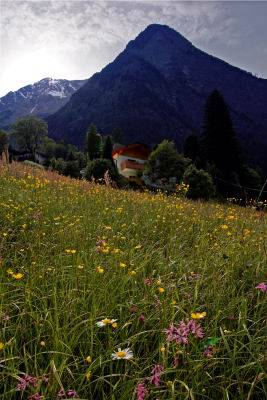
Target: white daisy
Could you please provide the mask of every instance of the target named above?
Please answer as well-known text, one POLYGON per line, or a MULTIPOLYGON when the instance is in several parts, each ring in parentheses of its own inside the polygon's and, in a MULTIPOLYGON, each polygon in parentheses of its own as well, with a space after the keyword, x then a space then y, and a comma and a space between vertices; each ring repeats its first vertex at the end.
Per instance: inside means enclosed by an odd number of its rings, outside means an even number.
POLYGON ((125 359, 129 359, 133 358, 133 353, 131 349, 130 348, 126 348, 122 350, 121 348, 118 348, 118 351, 114 353, 112 353, 112 359, 114 360, 125 359))
POLYGON ((100 321, 96 322, 96 325, 99 327, 103 327, 107 325, 111 325, 117 321, 117 319, 110 319, 106 318, 100 321))

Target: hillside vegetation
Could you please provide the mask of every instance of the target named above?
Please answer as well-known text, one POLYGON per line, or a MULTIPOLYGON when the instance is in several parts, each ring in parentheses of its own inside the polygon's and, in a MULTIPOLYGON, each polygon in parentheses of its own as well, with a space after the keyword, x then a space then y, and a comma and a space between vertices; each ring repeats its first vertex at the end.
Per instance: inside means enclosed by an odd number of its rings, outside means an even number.
POLYGON ((173 196, 116 190, 108 187, 71 179, 53 173, 16 164, 7 169, 1 166, 0 187, 1 286, 0 291, 0 400, 22 399, 47 400, 70 398, 102 400, 159 399, 264 399, 267 394, 265 369, 266 365, 266 288, 264 284, 257 286, 266 280, 266 218, 257 210, 213 203, 193 202, 173 196))

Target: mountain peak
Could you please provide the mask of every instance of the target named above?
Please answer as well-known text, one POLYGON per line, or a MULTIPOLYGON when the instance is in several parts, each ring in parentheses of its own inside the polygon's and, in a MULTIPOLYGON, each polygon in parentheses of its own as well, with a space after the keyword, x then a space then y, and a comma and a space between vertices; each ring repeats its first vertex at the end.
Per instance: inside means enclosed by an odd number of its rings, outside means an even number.
POLYGON ((192 46, 191 42, 189 41, 183 36, 178 32, 172 28, 166 25, 156 24, 149 24, 134 40, 130 41, 126 48, 127 49, 137 48, 142 49, 146 47, 151 44, 151 45, 155 46, 155 42, 159 47, 160 45, 164 46, 168 45, 168 47, 173 45, 174 46, 185 47, 192 46))

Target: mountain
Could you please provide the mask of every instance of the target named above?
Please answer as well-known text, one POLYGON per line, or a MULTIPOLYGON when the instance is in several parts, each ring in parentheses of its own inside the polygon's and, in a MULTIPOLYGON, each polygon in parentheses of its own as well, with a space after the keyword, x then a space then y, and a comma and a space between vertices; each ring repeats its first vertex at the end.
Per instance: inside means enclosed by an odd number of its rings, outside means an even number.
POLYGON ((209 94, 216 88, 222 93, 229 106, 236 130, 247 152, 258 160, 263 161, 267 152, 267 80, 258 78, 200 50, 180 34, 167 26, 154 24, 149 26, 134 40, 129 43, 123 52, 100 72, 95 74, 75 93, 71 97, 67 104, 47 119, 50 133, 54 138, 62 138, 81 146, 84 142, 84 135, 90 123, 94 122, 103 133, 110 133, 114 127, 123 128, 127 142, 140 141, 149 144, 158 142, 165 138, 173 139, 180 147, 187 134, 201 131, 204 105, 209 94))
POLYGON ((55 112, 65 104, 69 100, 70 96, 86 82, 86 80, 75 80, 71 81, 60 79, 45 78, 37 82, 32 85, 28 85, 14 92, 10 92, 0 99, 0 127, 4 128, 14 123, 17 118, 27 115, 36 115, 40 117, 45 117, 55 112))

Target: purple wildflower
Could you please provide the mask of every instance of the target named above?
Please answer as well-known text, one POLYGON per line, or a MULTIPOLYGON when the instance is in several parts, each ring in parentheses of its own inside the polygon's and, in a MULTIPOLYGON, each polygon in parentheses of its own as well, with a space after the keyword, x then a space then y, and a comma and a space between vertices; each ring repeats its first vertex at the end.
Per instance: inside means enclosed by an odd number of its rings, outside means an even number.
POLYGON ((204 333, 202 328, 199 323, 198 323, 194 320, 191 319, 188 323, 187 325, 189 330, 195 337, 195 338, 202 339, 204 337, 204 333))
POLYGON ((147 286, 151 286, 153 282, 154 281, 150 278, 145 278, 144 280, 144 284, 147 286))
POLYGON ((42 382, 47 384, 49 381, 49 376, 47 375, 43 375, 42 378, 42 382))
POLYGON ((57 395, 58 398, 66 398, 66 393, 64 389, 63 388, 61 389, 60 390, 57 395))
POLYGON ((156 386, 160 386, 160 377, 164 370, 164 368, 161 364, 157 364, 153 367, 152 372, 152 374, 150 380, 151 384, 156 386))
POLYGON ((44 397, 42 396, 38 393, 36 393, 28 397, 28 400, 40 400, 44 397))
POLYGON ((75 390, 71 389, 69 389, 66 394, 67 396, 67 398, 74 398, 78 397, 77 392, 75 390))
POLYGON ((17 389, 19 391, 25 391, 28 385, 25 379, 21 377, 18 378, 17 389))
POLYGON ((25 374, 24 378, 28 385, 33 386, 31 387, 36 387, 38 382, 38 379, 35 377, 31 375, 25 374))
POLYGON ((214 347, 210 345, 211 346, 207 346, 203 353, 204 356, 208 358, 212 358, 214 354, 215 350, 215 348, 214 347))
POLYGON ((141 314, 139 318, 139 321, 143 323, 145 322, 145 318, 144 314, 141 314))
POLYGON ((256 287, 256 289, 260 290, 262 292, 267 292, 267 284, 263 282, 259 283, 256 287))
POLYGON ((137 400, 144 400, 148 393, 147 389, 144 383, 139 383, 137 387, 137 400))
POLYGON ((171 326, 163 331, 167 334, 167 341, 174 341, 181 344, 187 344, 188 342, 188 337, 189 331, 187 326, 188 325, 183 322, 185 321, 180 321, 180 323, 176 326, 173 324, 169 325, 171 326))

